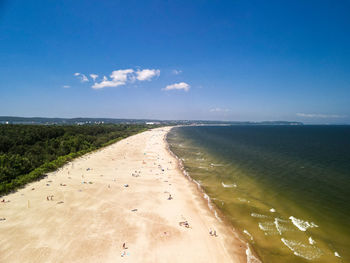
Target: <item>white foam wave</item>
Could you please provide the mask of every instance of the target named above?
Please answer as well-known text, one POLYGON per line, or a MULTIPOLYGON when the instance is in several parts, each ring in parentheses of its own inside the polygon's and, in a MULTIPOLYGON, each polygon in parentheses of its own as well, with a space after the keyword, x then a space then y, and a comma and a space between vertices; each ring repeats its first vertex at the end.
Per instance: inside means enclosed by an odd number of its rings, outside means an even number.
POLYGON ((237 187, 237 185, 235 184, 224 184, 222 181, 222 185, 224 188, 228 188, 237 187))
POLYGON ((312 237, 308 237, 310 238, 308 239, 310 244, 313 245, 316 243, 315 240, 312 239, 312 237))
POLYGON ((265 235, 273 235, 277 234, 277 231, 276 231, 274 222, 259 222, 258 225, 260 229, 264 232, 265 232, 265 235))
POLYGON ((211 210, 212 209, 212 205, 211 205, 209 196, 205 193, 203 194, 204 198, 208 201, 208 206, 211 210))
POLYGON ((216 210, 214 210, 214 214, 218 221, 221 222, 222 222, 222 221, 218 215, 216 210))
POLYGON ((273 208, 272 207, 269 211, 273 213, 277 211, 273 208))
POLYGON ((213 211, 216 218, 221 222, 222 222, 222 221, 218 215, 217 212, 213 207, 211 203, 210 198, 206 193, 203 193, 203 196, 207 201, 209 209, 213 211))
MULTIPOLYGON (((193 179, 193 182, 195 182, 198 188, 201 189, 201 187, 199 186, 201 186, 199 182, 193 179)), ((187 174, 187 176, 188 176, 188 175, 187 174)))
POLYGON ((247 244, 246 254, 247 258, 247 263, 261 263, 261 261, 255 257, 250 249, 249 244, 247 244))
POLYGON ((341 258, 341 257, 338 252, 334 252, 334 255, 337 257, 341 258))
POLYGON ((257 218, 269 218, 269 216, 261 214, 255 213, 251 213, 251 216, 257 218))
POLYGON ((209 165, 214 166, 225 166, 222 164, 216 164, 212 163, 209 165))
POLYGON ((244 229, 243 233, 244 232, 247 236, 248 235, 251 240, 253 241, 253 237, 248 231, 244 229))
POLYGON ((289 222, 289 221, 278 218, 275 218, 274 223, 276 228, 280 235, 284 234, 282 233, 284 232, 291 231, 293 230, 288 227, 283 225, 284 222, 284 224, 288 222, 289 222))
POLYGON ((240 201, 243 202, 250 203, 250 201, 246 199, 242 198, 236 198, 240 201))
POLYGON ((313 260, 319 258, 322 254, 322 252, 318 247, 311 245, 304 244, 300 242, 292 240, 288 240, 283 238, 281 238, 281 240, 294 254, 295 255, 303 258, 309 260, 313 260))
POLYGON ((317 227, 319 226, 315 224, 315 223, 301 220, 302 219, 298 219, 292 216, 289 217, 289 218, 296 227, 300 230, 305 232, 308 228, 312 228, 317 227))

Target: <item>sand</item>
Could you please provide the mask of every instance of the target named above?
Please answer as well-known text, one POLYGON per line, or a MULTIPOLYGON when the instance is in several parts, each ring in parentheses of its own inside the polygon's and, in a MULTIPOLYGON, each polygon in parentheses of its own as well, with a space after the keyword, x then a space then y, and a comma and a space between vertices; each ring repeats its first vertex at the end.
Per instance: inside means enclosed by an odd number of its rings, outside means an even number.
POLYGON ((183 175, 176 160, 168 151, 165 137, 170 128, 159 128, 132 136, 105 148, 77 159, 39 181, 32 183, 12 194, 2 197, 8 202, 0 204, 0 218, 5 218, 0 223, 0 262, 183 262, 246 262, 245 245, 234 233, 230 227, 217 219, 196 185, 183 175), (210 229, 216 230, 217 237, 209 235, 210 229), (190 228, 178 223, 186 221, 190 228), (122 248, 124 243, 127 249, 122 248), (172 198, 168 200, 170 193, 172 198))

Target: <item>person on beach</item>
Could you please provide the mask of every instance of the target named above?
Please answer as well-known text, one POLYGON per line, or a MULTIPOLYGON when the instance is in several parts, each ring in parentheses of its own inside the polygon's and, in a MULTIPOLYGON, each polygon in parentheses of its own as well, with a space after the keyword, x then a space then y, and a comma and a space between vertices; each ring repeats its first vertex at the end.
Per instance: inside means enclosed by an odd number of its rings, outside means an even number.
POLYGON ((189 228, 190 227, 188 221, 183 221, 185 222, 180 222, 179 225, 182 226, 182 225, 186 227, 187 228, 189 228))

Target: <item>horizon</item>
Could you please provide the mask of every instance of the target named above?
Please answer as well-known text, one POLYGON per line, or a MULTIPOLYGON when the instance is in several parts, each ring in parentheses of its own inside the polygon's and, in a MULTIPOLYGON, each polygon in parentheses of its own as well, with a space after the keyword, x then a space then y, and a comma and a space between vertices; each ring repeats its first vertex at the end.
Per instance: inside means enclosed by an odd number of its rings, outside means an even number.
MULTIPOLYGON (((129 121, 127 120, 144 121, 148 121, 171 122, 187 122, 185 121, 194 122, 213 122, 215 125, 215 122, 222 123, 222 122, 226 123, 248 123, 252 124, 256 123, 258 124, 271 122, 272 123, 278 123, 285 122, 289 125, 293 123, 296 123, 304 125, 347 125, 345 126, 350 125, 350 124, 344 123, 311 123, 299 121, 274 120, 251 121, 246 120, 238 121, 234 120, 230 121, 220 120, 193 119, 153 119, 143 118, 145 119, 139 118, 118 118, 96 117, 73 117, 69 118, 65 117, 47 117, 33 116, 29 117, 17 116, 0 116, 0 120, 2 118, 14 118, 35 119, 35 118, 42 119, 60 119, 64 120, 85 119, 93 119, 100 120, 104 119, 111 120, 124 120, 129 121)), ((3 121, 5 120, 1 120, 0 122, 3 121)))
POLYGON ((350 125, 350 52, 350 22, 348 18, 350 3, 345 1, 335 2, 331 1, 313 2, 296 1, 263 3, 258 1, 223 1, 219 3, 208 1, 178 1, 174 2, 152 1, 105 2, 85 1, 25 1, 17 0, 0 2, 0 55, 1 59, 0 116, 49 116, 41 118, 94 118, 211 121, 244 122, 278 121, 301 122, 305 124, 331 124, 350 125))

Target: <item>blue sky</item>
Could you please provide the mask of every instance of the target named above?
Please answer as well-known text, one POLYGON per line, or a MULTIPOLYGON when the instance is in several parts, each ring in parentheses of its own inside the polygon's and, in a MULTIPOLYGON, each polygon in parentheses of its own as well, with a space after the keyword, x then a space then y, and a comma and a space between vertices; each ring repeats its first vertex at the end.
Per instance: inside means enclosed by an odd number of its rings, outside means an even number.
POLYGON ((242 121, 281 120, 293 120, 311 123, 350 123, 350 1, 344 1, 131 1, 90 1, 68 0, 0 1, 0 115, 58 117, 102 117, 127 118, 234 120, 242 121))

